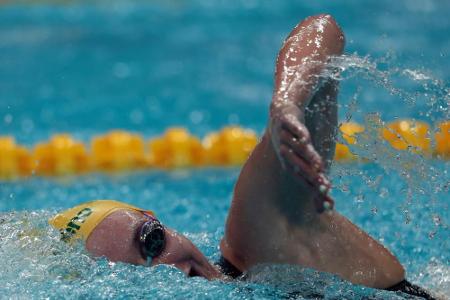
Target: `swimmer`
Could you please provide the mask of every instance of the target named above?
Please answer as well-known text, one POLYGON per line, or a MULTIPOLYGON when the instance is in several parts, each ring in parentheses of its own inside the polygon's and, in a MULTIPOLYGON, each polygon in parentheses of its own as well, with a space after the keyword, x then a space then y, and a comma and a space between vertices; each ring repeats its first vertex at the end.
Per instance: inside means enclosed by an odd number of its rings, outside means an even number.
POLYGON ((194 245, 191 241, 162 224, 152 211, 144 210, 121 202, 110 200, 97 200, 78 205, 58 214, 49 220, 50 224, 60 231, 62 240, 67 242, 84 241, 87 252, 97 257, 104 257, 114 262, 123 262, 138 265, 154 266, 160 264, 166 264, 175 266, 189 276, 200 276, 210 279, 222 277, 218 269, 208 262, 206 258, 194 245))
POLYGON ((202 276, 208 279, 222 278, 226 275, 236 277, 258 264, 265 263, 297 265, 335 274, 353 283, 379 289, 396 290, 430 299, 429 294, 405 280, 405 272, 401 264, 387 249, 333 209, 334 201, 329 195, 331 184, 327 177, 335 149, 335 133, 337 126, 337 106, 338 82, 326 76, 321 77, 324 71, 335 72, 327 67, 330 57, 342 55, 345 42, 343 33, 332 17, 327 14, 308 18, 297 25, 285 41, 277 57, 274 89, 267 128, 261 140, 243 167, 235 187, 233 199, 220 248, 222 255, 217 267, 212 265, 188 239, 161 224, 153 213, 117 201, 96 201, 84 204, 57 215, 50 223, 61 231, 63 239, 68 241, 78 237, 85 241, 87 250, 95 256, 104 256, 111 260, 144 265, 168 264, 176 266, 189 276, 202 276))

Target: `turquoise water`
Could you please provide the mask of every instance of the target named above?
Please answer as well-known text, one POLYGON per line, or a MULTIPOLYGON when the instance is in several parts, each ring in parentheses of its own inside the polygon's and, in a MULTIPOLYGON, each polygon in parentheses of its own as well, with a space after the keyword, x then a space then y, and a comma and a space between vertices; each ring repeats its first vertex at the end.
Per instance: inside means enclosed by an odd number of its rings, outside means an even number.
MULTIPOLYGON (((93 136, 114 128, 128 129, 149 137, 159 134, 168 126, 182 125, 199 136, 228 124, 237 124, 262 132, 267 119, 267 109, 271 96, 274 59, 284 37, 299 20, 311 14, 330 12, 345 30, 347 40, 346 57, 335 63, 343 70, 340 99, 340 120, 350 119, 376 129, 378 117, 387 122, 398 117, 416 118, 432 124, 448 118, 450 65, 448 57, 449 4, 443 1, 347 1, 343 4, 330 4, 323 1, 227 1, 180 1, 129 1, 26 5, 10 4, 0 8, 0 134, 11 134, 28 147, 58 132, 68 132, 86 143, 93 136)), ((287 266, 266 266, 252 270, 246 282, 209 282, 200 278, 187 278, 172 267, 147 268, 90 259, 81 246, 70 248, 58 241, 58 234, 48 227, 46 219, 56 211, 89 199, 106 198, 118 199, 155 210, 163 222, 185 234, 213 261, 219 257, 218 248, 238 169, 206 169, 171 172, 152 171, 118 175, 93 174, 63 179, 34 178, 13 182, 0 182, 0 298, 67 298, 228 298, 235 299, 304 298, 351 299, 369 297, 383 299, 403 296, 351 285, 329 275, 287 266)), ((337 209, 382 242, 397 255, 406 269, 410 280, 443 295, 450 295, 449 194, 449 163, 425 159, 415 155, 390 151, 387 145, 378 145, 367 139, 365 147, 357 150, 361 156, 378 158, 376 163, 361 165, 333 165, 332 176, 337 209)))

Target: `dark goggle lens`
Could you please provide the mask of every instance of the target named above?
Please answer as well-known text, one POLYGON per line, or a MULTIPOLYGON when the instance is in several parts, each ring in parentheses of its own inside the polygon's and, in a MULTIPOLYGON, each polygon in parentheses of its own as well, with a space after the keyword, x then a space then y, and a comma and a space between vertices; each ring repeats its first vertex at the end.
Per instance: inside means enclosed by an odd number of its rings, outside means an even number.
POLYGON ((165 246, 165 233, 163 225, 155 219, 143 223, 140 234, 140 240, 141 250, 144 256, 152 258, 156 257, 161 254, 165 246))

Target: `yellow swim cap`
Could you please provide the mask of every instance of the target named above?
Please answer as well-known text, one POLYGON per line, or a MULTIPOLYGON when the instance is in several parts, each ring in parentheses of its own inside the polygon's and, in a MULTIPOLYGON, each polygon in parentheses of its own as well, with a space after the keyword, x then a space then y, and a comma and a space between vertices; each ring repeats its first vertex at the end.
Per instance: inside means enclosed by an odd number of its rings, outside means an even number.
POLYGON ((70 241, 73 239, 81 239, 85 241, 100 222, 113 212, 120 209, 125 209, 148 213, 154 215, 153 211, 147 211, 122 202, 111 200, 97 200, 81 204, 58 214, 49 220, 49 224, 60 231, 62 235, 62 240, 66 241, 70 241))

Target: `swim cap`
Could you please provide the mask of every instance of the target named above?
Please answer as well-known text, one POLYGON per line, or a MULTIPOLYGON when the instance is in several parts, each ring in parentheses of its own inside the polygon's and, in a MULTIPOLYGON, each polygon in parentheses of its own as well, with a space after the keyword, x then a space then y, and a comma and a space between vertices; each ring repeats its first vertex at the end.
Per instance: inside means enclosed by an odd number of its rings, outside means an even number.
POLYGON ((49 224, 60 231, 62 235, 62 240, 66 241, 70 241, 74 239, 81 239, 85 241, 100 222, 113 212, 121 209, 125 209, 148 213, 154 215, 153 211, 147 211, 128 204, 112 200, 97 200, 81 204, 58 214, 49 220, 49 224))

